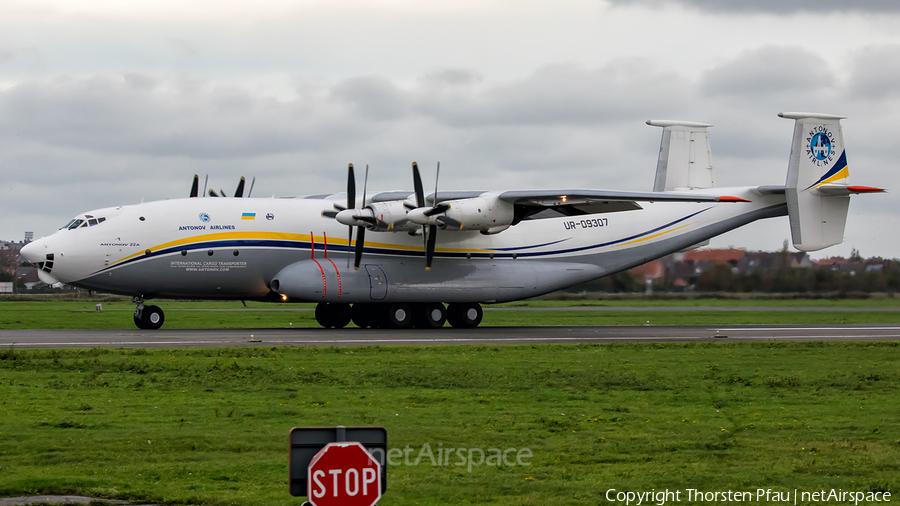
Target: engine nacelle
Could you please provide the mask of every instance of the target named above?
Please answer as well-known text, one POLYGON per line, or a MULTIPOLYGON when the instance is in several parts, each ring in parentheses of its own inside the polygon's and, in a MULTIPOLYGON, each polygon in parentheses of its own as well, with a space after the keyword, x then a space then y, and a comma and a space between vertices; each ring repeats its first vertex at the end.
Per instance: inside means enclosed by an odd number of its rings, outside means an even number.
POLYGON ((422 225, 411 222, 408 218, 409 209, 404 205, 404 201, 389 201, 387 202, 373 202, 366 208, 372 211, 372 216, 376 219, 376 223, 367 227, 369 230, 378 231, 390 231, 394 232, 418 230, 422 225))
POLYGON ((435 223, 443 229, 450 230, 477 230, 487 233, 496 233, 506 229, 511 225, 514 218, 514 206, 510 203, 501 200, 495 195, 489 195, 480 197, 445 201, 441 203, 450 207, 442 213, 429 217, 434 219, 435 223))
POLYGON ((407 214, 409 211, 402 201, 391 201, 387 202, 375 202, 361 209, 349 209, 338 212, 335 218, 338 222, 350 226, 362 226, 369 230, 379 232, 396 232, 417 230, 421 225, 409 221, 407 214))

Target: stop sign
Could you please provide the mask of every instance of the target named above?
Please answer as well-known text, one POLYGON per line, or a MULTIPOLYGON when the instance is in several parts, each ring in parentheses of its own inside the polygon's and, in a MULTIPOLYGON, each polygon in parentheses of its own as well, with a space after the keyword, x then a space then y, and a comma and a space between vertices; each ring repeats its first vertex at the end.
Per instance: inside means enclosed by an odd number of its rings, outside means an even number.
POLYGON ((308 501, 315 506, 329 506, 333 505, 350 506, 374 506, 381 497, 380 465, 359 442, 333 442, 328 444, 314 456, 308 468, 308 501))

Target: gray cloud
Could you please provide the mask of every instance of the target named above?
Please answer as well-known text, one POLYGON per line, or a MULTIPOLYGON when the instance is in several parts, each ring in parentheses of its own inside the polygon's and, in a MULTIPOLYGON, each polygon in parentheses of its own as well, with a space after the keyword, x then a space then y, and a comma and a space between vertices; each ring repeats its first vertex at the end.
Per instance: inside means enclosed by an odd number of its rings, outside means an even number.
POLYGON ((32 81, 22 83, 0 92, 0 130, 10 135, 22 136, 50 145, 64 146, 102 153, 125 153, 158 156, 184 156, 198 158, 246 157, 332 145, 335 139, 352 138, 359 130, 353 123, 344 121, 346 115, 339 109, 320 106, 311 110, 308 105, 253 95, 239 88, 215 85, 185 78, 163 81, 150 76, 132 73, 121 77, 60 78, 48 82, 32 81))
POLYGON ((388 79, 382 76, 365 76, 348 79, 337 84, 331 91, 332 97, 339 102, 344 102, 352 106, 355 113, 359 113, 366 118, 379 121, 397 119, 408 114, 408 94, 388 79))
POLYGON ((854 94, 873 100, 884 100, 900 96, 900 53, 900 45, 888 45, 886 46, 871 46, 863 48, 855 52, 851 61, 850 70, 849 86, 854 94))
POLYGON ((419 110, 449 124, 459 126, 493 124, 544 124, 581 125, 609 123, 627 118, 641 117, 680 109, 678 100, 690 94, 689 83, 679 76, 658 69, 645 60, 620 61, 594 70, 573 64, 545 65, 524 79, 490 87, 483 87, 474 92, 459 95, 443 96, 444 100, 435 100, 432 94, 422 94, 417 102, 419 110))
POLYGON ((767 46, 742 52, 734 59, 709 70, 702 75, 700 84, 704 93, 740 97, 758 97, 764 95, 799 95, 812 93, 836 84, 830 65, 818 55, 801 47, 767 46))
POLYGON ((642 5, 647 6, 662 6, 668 4, 679 4, 689 8, 716 13, 762 13, 785 14, 805 13, 820 14, 836 12, 854 12, 878 14, 883 13, 895 13, 900 12, 900 4, 894 0, 819 0, 807 2, 777 0, 628 0, 607 0, 612 4, 616 6, 642 5))

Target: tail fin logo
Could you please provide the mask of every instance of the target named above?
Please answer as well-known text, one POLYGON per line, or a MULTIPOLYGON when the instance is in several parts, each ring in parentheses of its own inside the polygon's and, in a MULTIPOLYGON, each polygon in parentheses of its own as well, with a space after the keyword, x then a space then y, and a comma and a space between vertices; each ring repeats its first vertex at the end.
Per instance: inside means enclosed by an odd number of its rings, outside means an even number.
POLYGON ((834 141, 834 134, 824 126, 820 125, 810 130, 807 135, 807 139, 806 153, 810 161, 817 166, 829 166, 833 159, 835 150, 833 149, 834 141))
POLYGON ((838 159, 837 163, 814 183, 804 190, 808 190, 849 177, 849 172, 847 160, 845 151, 841 155, 838 159))

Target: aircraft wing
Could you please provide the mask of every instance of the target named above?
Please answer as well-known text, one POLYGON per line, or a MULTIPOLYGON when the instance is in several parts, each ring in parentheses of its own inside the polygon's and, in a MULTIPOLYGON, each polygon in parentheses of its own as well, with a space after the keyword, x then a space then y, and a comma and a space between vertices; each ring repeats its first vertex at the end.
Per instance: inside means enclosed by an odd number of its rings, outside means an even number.
POLYGON ((501 192, 498 199, 517 205, 543 206, 578 205, 614 201, 694 202, 725 202, 744 201, 735 197, 666 192, 638 192, 607 190, 568 189, 570 190, 520 190, 501 192))

